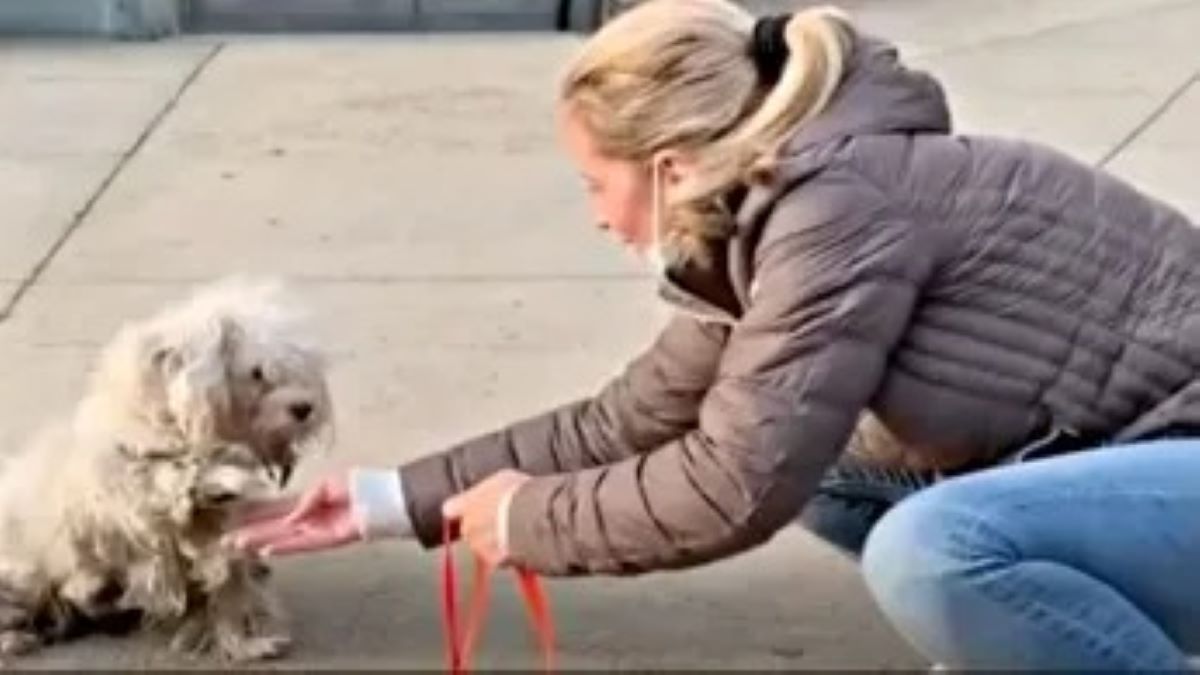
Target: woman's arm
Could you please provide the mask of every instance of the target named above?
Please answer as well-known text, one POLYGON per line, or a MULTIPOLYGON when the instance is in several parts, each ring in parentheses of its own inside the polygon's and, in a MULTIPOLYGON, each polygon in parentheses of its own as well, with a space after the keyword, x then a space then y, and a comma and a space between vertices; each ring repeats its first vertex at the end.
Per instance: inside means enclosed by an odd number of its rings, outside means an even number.
POLYGON ((697 428, 654 451, 610 465, 528 480, 514 494, 508 515, 507 543, 510 561, 544 574, 625 574, 695 565, 755 547, 793 520, 847 442, 856 421, 882 381, 891 351, 904 332, 923 286, 934 268, 932 247, 920 230, 893 216, 886 200, 849 174, 814 179, 775 208, 756 258, 757 294, 724 349, 715 381, 702 402, 697 428))
POLYGON ((613 463, 637 454, 647 452, 687 432, 696 426, 700 403, 712 381, 729 328, 679 314, 669 322, 652 346, 594 396, 519 422, 403 466, 396 481, 395 473, 359 472, 351 482, 373 532, 412 533, 427 547, 440 543, 442 502, 501 469, 512 469, 533 475, 564 474, 613 463))

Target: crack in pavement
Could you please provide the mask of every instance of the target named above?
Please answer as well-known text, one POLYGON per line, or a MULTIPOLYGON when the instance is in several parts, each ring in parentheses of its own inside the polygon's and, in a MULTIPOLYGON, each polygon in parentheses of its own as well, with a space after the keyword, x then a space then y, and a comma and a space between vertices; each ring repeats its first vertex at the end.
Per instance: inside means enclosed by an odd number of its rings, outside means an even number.
POLYGON ((119 158, 85 203, 73 216, 67 226, 52 243, 26 276, 18 282, 17 287, 0 310, 0 324, 12 316, 18 306, 31 289, 40 279, 59 252, 78 230, 126 167, 140 151, 153 134, 176 107, 184 95, 225 46, 223 42, 214 45, 205 56, 198 61, 173 94, 150 121, 127 150, 119 158))
POLYGON ((976 42, 960 44, 925 50, 917 48, 910 53, 922 59, 952 56, 1042 37, 1062 31, 1088 27, 1150 13, 1169 12, 1193 6, 1196 0, 1180 0, 1173 2, 1168 0, 1155 5, 1093 16, 1071 19, 1038 27, 1024 32, 1003 33, 983 38, 976 42))
POLYGON ((1143 120, 1137 125, 1096 163, 1098 167, 1105 168, 1160 119, 1194 86, 1200 84, 1200 69, 1194 72, 1180 85, 1175 89, 1143 120))

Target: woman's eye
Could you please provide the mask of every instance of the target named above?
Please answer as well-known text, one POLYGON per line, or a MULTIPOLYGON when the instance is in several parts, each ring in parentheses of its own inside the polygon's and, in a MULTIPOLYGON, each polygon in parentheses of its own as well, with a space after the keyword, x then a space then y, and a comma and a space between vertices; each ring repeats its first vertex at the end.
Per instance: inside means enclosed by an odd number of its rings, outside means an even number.
POLYGON ((256 382, 261 383, 265 381, 265 376, 262 368, 256 366, 251 370, 250 375, 252 379, 256 382))

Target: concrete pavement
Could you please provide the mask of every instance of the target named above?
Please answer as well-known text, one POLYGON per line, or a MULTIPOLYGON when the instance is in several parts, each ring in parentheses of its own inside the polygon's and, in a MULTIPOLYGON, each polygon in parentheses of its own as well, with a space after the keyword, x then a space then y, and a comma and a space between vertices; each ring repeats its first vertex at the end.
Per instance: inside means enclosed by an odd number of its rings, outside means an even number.
MULTIPOLYGON (((181 88, 215 47, 207 44, 162 43, 131 48, 122 44, 15 42, 0 43, 0 173, 0 191, 5 203, 5 217, 0 224, 0 281, 22 283, 79 220, 80 216, 168 108, 181 88)), ((0 317, 7 311, 12 297, 0 295, 0 317)))
MULTIPOLYGON (((391 464, 592 390, 651 338, 663 316, 643 271, 590 227, 578 182, 554 147, 550 108, 555 70, 577 42, 568 36, 192 38, 156 44, 7 43, 0 45, 0 226, 0 302, 14 301, 0 334, 0 448, 11 448, 50 411, 71 404, 94 352, 124 317, 146 313, 198 281, 242 270, 289 275, 311 301, 334 360, 333 384, 340 409, 338 450, 306 467, 301 481, 335 464, 391 464)), ((1200 153, 1192 122, 1200 110, 1200 56, 1192 42, 1200 24, 1200 1, 996 0, 985 9, 949 0, 848 1, 865 25, 895 37, 918 64, 944 77, 962 128, 1032 137, 1107 166, 1200 217, 1195 171, 1200 153)), ((758 551, 706 569, 627 581, 591 580, 552 584, 565 668, 911 668, 923 665, 875 615, 852 566, 795 530, 758 551)), ((399 542, 281 563, 280 585, 296 617, 298 645, 289 667, 438 667, 442 655, 435 600, 435 559, 399 542)), ((138 668, 177 664, 149 640, 92 639, 32 659, 28 666, 138 668)), ((533 662, 520 609, 502 582, 481 665, 519 667, 533 662)))

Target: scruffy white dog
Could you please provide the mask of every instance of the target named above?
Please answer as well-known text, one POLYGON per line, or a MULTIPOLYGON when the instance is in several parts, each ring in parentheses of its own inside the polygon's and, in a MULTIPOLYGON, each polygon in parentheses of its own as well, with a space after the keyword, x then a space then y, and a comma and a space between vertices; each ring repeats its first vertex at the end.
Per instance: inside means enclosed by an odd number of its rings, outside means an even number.
POLYGON ((0 654, 18 653, 78 632, 126 623, 164 627, 173 632, 172 648, 188 652, 213 651, 234 661, 280 656, 290 643, 284 616, 265 582, 267 572, 262 563, 222 547, 219 537, 238 512, 273 488, 268 477, 285 484, 300 453, 328 439, 332 416, 321 354, 312 346, 277 284, 231 280, 214 285, 144 321, 126 324, 103 352, 86 393, 72 415, 46 431, 0 468, 0 654))

